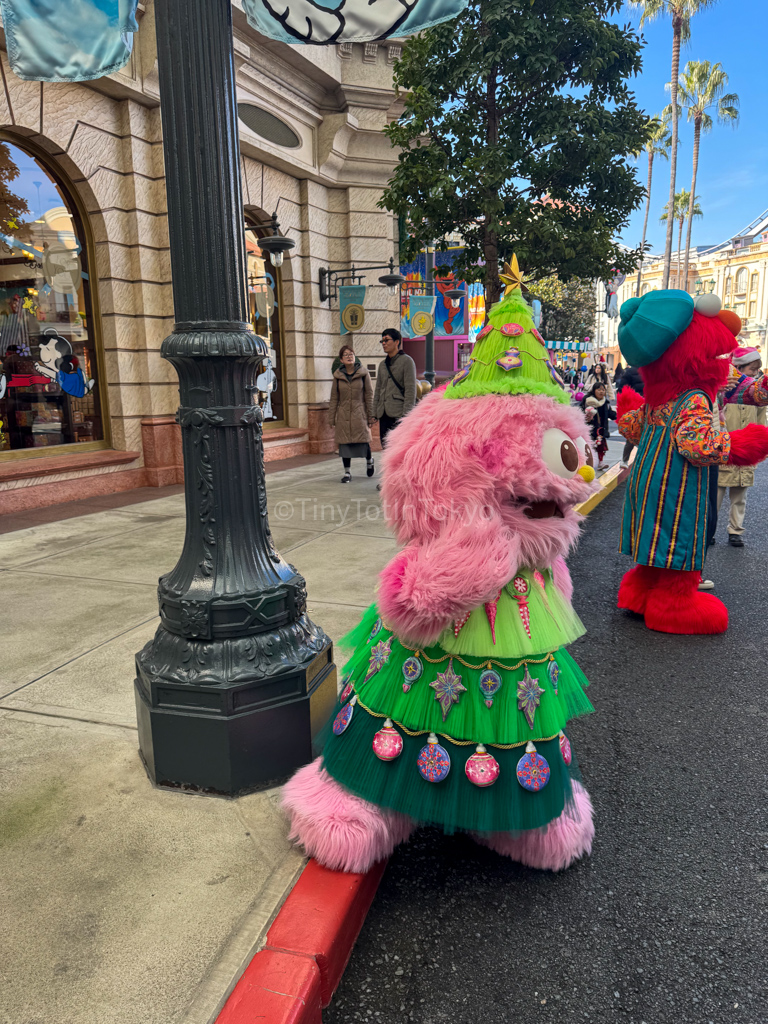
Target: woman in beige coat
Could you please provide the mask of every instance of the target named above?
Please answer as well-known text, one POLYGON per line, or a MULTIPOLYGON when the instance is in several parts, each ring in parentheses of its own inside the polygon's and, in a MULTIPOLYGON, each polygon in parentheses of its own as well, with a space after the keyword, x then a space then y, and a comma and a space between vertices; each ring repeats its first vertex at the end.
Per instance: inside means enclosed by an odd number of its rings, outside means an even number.
POLYGON ((340 366, 333 373, 329 412, 330 423, 335 429, 335 439, 344 467, 343 484, 351 481, 351 458, 365 458, 367 463, 367 476, 373 476, 374 466, 371 450, 371 436, 370 425, 373 421, 373 390, 368 372, 356 358, 353 349, 345 344, 339 352, 340 366))
MULTIPOLYGON (((722 465, 718 472, 718 485, 717 506, 719 511, 727 490, 729 494, 730 505, 728 527, 728 541, 731 546, 740 547, 745 546, 743 540, 747 493, 748 488, 754 485, 754 466, 722 465)), ((750 423, 766 424, 766 408, 747 405, 725 404, 725 426, 729 432, 743 427, 750 423)), ((760 375, 761 357, 759 350, 754 348, 738 348, 731 358, 732 363, 739 373, 755 378, 760 375)))

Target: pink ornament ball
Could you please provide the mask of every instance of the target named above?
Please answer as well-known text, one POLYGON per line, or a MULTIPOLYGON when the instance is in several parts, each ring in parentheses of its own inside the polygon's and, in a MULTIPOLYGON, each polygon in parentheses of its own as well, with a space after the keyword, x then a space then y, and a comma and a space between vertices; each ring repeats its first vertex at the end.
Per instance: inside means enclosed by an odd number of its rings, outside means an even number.
POLYGON ((478 745, 475 752, 467 761, 465 767, 465 774, 469 781, 479 787, 483 788, 493 785, 499 776, 500 766, 494 757, 488 753, 483 745, 478 745))
POLYGON ((378 758, 383 761, 391 761, 395 759, 402 753, 403 747, 403 740, 401 736, 394 727, 390 719, 386 719, 383 727, 375 735, 373 739, 372 746, 373 751, 378 758))

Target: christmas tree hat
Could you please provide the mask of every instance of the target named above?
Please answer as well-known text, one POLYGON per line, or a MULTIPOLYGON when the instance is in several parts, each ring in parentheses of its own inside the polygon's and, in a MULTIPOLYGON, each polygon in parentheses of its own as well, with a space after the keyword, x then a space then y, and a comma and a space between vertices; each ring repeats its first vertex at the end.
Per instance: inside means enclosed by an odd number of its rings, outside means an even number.
POLYGON ((567 405, 570 399, 550 360, 544 341, 534 324, 533 311, 522 295, 520 274, 516 257, 514 255, 499 276, 506 286, 504 296, 490 310, 487 324, 479 333, 468 365, 455 376, 445 391, 445 397, 450 399, 492 394, 545 394, 567 405))

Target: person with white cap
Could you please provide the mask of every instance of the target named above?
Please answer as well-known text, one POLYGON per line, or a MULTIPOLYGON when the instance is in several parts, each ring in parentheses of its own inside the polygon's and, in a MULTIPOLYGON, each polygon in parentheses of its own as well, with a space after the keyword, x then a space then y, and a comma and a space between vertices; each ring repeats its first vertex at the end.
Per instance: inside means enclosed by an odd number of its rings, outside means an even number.
MULTIPOLYGON (((744 546, 743 538, 747 491, 754 483, 754 466, 729 465, 721 465, 718 470, 718 482, 717 505, 719 511, 727 490, 729 494, 730 508, 728 526, 728 541, 731 546, 738 547, 744 546)), ((766 408, 730 401, 724 406, 725 426, 731 432, 752 422, 766 426, 766 408)), ((761 353, 756 347, 740 347, 735 350, 731 357, 731 363, 739 377, 741 383, 761 378, 761 353)))

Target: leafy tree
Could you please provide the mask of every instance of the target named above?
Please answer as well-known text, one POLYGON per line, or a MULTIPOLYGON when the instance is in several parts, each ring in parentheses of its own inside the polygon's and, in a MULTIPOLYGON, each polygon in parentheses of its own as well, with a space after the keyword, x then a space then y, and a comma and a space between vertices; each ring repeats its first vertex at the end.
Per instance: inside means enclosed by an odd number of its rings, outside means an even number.
POLYGON ((679 81, 679 97, 681 110, 686 112, 688 121, 694 123, 693 165, 689 207, 683 280, 687 282, 690 250, 694 199, 697 177, 701 133, 710 133, 714 122, 709 110, 716 107, 716 120, 721 124, 730 124, 734 129, 739 123, 739 97, 736 93, 722 94, 728 83, 728 76, 719 62, 714 65, 707 61, 692 61, 687 63, 679 81))
MULTIPOLYGON (((640 248, 644 253, 650 208, 651 192, 654 158, 660 157, 668 160, 668 153, 671 142, 669 127, 670 114, 665 111, 660 117, 652 119, 651 133, 643 148, 648 156, 648 171, 646 191, 646 203, 641 244, 640 248)), ((636 295, 639 297, 642 274, 642 261, 638 267, 636 295)))
POLYGON ((596 324, 596 303, 595 282, 576 278, 564 282, 555 276, 530 285, 529 289, 531 296, 542 301, 540 331, 545 339, 550 340, 583 341, 585 336, 594 336, 596 324))
POLYGON ((634 270, 640 252, 620 248, 613 240, 644 193, 627 158, 647 141, 648 119, 636 106, 626 80, 640 71, 640 40, 636 34, 605 19, 621 7, 619 0, 472 0, 459 18, 428 30, 409 40, 395 69, 396 84, 405 91, 403 115, 386 130, 393 144, 401 148, 399 164, 379 205, 409 218, 409 232, 400 244, 406 260, 431 243, 445 249, 445 236, 458 232, 465 242, 462 263, 454 268, 468 280, 484 280, 489 304, 500 296, 500 265, 514 250, 525 273, 536 280, 558 273, 559 278, 603 278, 611 267, 634 270))
POLYGON ((16 219, 29 212, 28 204, 23 198, 16 195, 9 187, 9 183, 19 177, 20 172, 6 144, 0 142, 0 226, 6 231, 8 222, 16 219))
POLYGON ((628 0, 630 6, 643 11, 639 26, 667 14, 672 18, 673 38, 671 75, 671 106, 672 134, 670 164, 670 185, 667 209, 668 213, 662 288, 667 289, 669 282, 673 234, 678 140, 679 121, 678 100, 678 79, 681 44, 690 40, 690 20, 696 14, 713 5, 718 0, 628 0))
MULTIPOLYGON (((675 197, 673 220, 679 223, 679 231, 677 257, 678 288, 687 289, 687 276, 680 276, 680 268, 683 224, 692 216, 698 219, 704 216, 697 200, 701 197, 692 197, 688 191, 682 189, 675 197)), ((660 222, 665 222, 669 219, 666 209, 660 218, 660 222)), ((687 275, 687 261, 686 263, 686 275, 687 275)))

